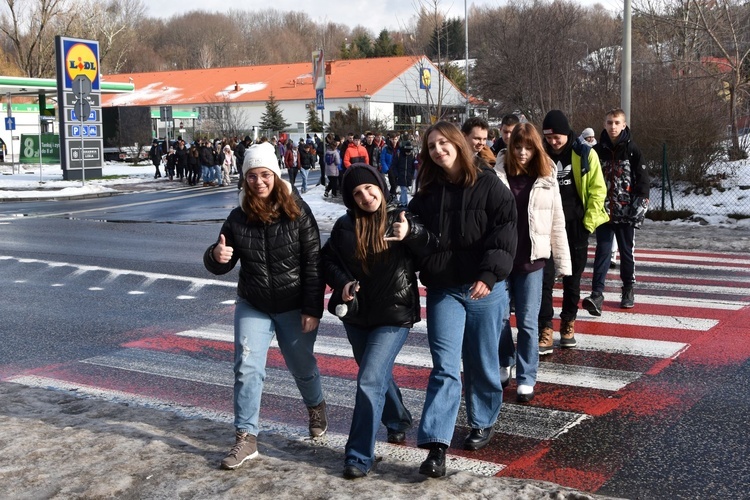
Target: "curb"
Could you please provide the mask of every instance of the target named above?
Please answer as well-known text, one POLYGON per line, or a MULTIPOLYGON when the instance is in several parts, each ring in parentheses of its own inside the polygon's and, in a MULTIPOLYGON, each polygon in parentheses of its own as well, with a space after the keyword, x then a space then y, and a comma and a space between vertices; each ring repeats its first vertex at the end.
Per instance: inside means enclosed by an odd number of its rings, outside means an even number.
POLYGON ((123 192, 118 190, 118 191, 105 192, 101 193, 90 193, 78 195, 60 196, 43 196, 37 197, 15 198, 0 198, 0 203, 13 202, 48 201, 60 201, 79 200, 101 198, 124 194, 123 192))

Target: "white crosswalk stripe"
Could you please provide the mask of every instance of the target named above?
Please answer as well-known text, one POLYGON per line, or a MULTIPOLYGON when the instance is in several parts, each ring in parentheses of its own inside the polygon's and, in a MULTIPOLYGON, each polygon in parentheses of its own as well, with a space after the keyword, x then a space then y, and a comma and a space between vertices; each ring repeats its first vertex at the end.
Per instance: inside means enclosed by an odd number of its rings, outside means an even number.
MULTIPOLYGON (((602 317, 594 317, 582 310, 576 321, 579 357, 545 357, 540 363, 537 381, 562 390, 591 391, 596 398, 606 398, 641 379, 654 363, 677 358, 690 348, 690 343, 664 339, 681 339, 681 331, 687 339, 716 327, 720 316, 750 306, 750 276, 746 276, 750 260, 739 255, 713 256, 645 250, 636 250, 637 275, 649 280, 638 281, 635 310, 606 310, 602 317), (626 360, 619 370, 609 359, 626 360), (639 311, 639 305, 649 306, 639 311)), ((194 353, 164 352, 148 347, 124 347, 113 352, 79 361, 81 365, 119 373, 124 372, 222 387, 234 386, 231 361, 215 361, 194 353)), ((564 410, 542 405, 522 405, 510 403, 503 405, 495 430, 508 436, 538 440, 556 439, 575 426, 585 425, 592 417, 582 412, 564 410)), ((235 282, 89 266, 45 260, 0 256, 0 260, 58 270, 70 268, 69 277, 74 280, 101 276, 101 282, 112 288, 124 277, 135 276, 143 281, 136 292, 143 293, 163 280, 176 280, 186 285, 178 300, 203 299, 200 294, 205 287, 236 288, 235 282)), ((7 379, 22 384, 71 390, 94 397, 167 409, 189 416, 200 416, 231 423, 233 416, 206 408, 199 408, 131 393, 39 376, 22 375, 7 379)), ((325 311, 315 347, 318 356, 344 359, 351 364, 353 356, 339 319, 325 311)), ((432 361, 426 339, 426 322, 422 321, 413 327, 409 341, 397 356, 396 363, 401 367, 423 373, 425 384, 432 361)), ((215 323, 169 334, 178 346, 183 342, 220 342, 224 351, 231 351, 234 327, 230 324, 215 323)), ((356 372, 347 377, 324 375, 322 381, 328 404, 352 410, 356 390, 356 372)), ((263 393, 300 402, 299 392, 288 370, 268 367, 263 393)), ((342 449, 347 435, 332 433, 323 441, 307 439, 307 429, 281 422, 261 421, 262 430, 276 430, 304 442, 342 449)), ((426 454, 424 450, 378 442, 376 452, 385 456, 419 463, 426 454)), ((498 473, 505 465, 451 456, 448 467, 493 475, 498 473)), ((421 413, 425 396, 424 389, 401 387, 404 402, 416 419, 421 413)), ((467 426, 465 409, 462 405, 456 425, 467 426)), ((219 302, 226 305, 235 303, 228 289, 219 302)), ((619 292, 605 292, 605 300, 619 301, 619 292)), ((555 299, 563 296, 559 284, 554 291, 555 299)), ((610 272, 610 278, 619 277, 616 269, 610 272)), ((274 339, 271 347, 279 348, 274 339)), ((614 279, 607 284, 620 283, 614 279)))

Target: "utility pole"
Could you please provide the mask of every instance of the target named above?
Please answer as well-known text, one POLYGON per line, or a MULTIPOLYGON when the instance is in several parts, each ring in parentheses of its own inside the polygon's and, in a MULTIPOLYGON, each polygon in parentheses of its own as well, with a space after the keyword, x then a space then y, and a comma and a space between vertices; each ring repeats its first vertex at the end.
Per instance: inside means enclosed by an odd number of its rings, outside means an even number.
POLYGON ((632 73, 631 69, 632 53, 632 13, 631 0, 624 0, 623 25, 622 61, 621 78, 621 107, 625 113, 626 123, 630 124, 631 98, 631 87, 632 73))
POLYGON ((469 82, 469 51, 468 28, 468 0, 464 0, 465 8, 465 64, 466 86, 466 119, 468 120, 470 116, 470 105, 469 82))

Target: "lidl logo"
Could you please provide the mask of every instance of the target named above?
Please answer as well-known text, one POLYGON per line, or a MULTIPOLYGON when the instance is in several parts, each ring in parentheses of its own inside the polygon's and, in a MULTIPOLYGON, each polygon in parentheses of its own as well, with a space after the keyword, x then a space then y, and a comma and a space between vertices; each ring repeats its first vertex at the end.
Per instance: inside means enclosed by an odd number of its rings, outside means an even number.
POLYGON ((72 82, 79 75, 85 75, 93 82, 97 81, 98 73, 98 68, 97 57, 93 50, 86 44, 82 43, 76 43, 71 46, 66 55, 66 68, 68 76, 72 82))
POLYGON ((431 70, 428 68, 422 68, 420 75, 420 89, 430 89, 431 85, 431 70))

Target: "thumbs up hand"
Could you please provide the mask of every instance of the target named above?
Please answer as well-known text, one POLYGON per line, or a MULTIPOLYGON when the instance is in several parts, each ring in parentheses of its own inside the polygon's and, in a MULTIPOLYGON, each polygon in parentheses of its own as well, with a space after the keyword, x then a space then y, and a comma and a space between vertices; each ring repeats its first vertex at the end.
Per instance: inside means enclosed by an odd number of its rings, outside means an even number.
POLYGON ((409 233, 410 228, 408 220, 406 219, 405 212, 402 210, 399 216, 399 220, 393 223, 391 228, 390 235, 385 237, 385 241, 402 241, 409 233))
POLYGON ((233 253, 233 247, 226 245, 226 240, 225 235, 221 234, 218 242, 213 250, 213 256, 215 261, 221 264, 226 264, 231 260, 233 253))

